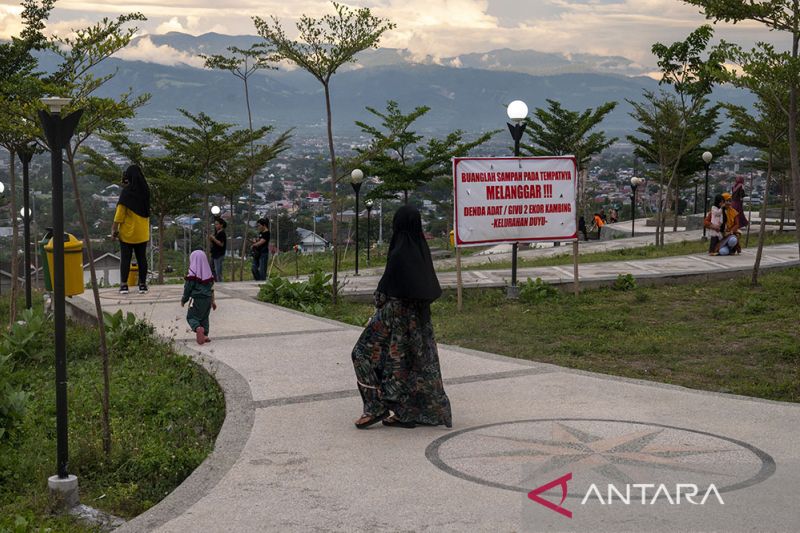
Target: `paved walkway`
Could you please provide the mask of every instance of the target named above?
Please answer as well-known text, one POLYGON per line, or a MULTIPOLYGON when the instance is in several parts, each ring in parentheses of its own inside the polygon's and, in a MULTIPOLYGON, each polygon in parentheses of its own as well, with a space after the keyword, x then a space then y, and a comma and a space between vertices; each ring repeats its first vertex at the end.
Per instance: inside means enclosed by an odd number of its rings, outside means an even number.
MULTIPOLYGON (((453 406, 454 427, 406 430, 377 426, 362 432, 351 425, 362 411, 349 356, 361 329, 256 302, 253 285, 228 283, 217 286, 219 310, 212 315, 212 343, 199 347, 193 344, 179 302, 181 286, 155 286, 148 295, 119 296, 112 290, 102 292, 104 309, 132 311, 154 323, 158 331, 209 367, 225 390, 227 416, 213 453, 171 496, 118 531, 204 532, 321 531, 566 531, 585 532, 660 531, 797 532, 800 516, 796 500, 800 481, 800 405, 764 401, 583 372, 442 345, 440 355, 447 391, 453 406), (570 474, 564 507, 572 514, 572 519, 527 497, 529 491, 570 474), (699 503, 712 484, 719 492, 719 500, 712 492, 704 505, 691 505, 684 496, 692 487, 677 484, 697 484, 699 503), (628 506, 617 499, 608 506, 609 483, 626 496, 626 485, 632 492, 628 506), (659 484, 666 487, 651 505, 659 484)), ((683 268, 718 269, 747 260, 747 255, 729 258, 674 258, 683 268)), ((764 263, 797 261, 797 247, 794 252, 771 246, 764 263)), ((554 507, 562 500, 558 483, 540 495, 554 507)), ((91 311, 90 292, 73 301, 79 307, 91 311)))
MULTIPOLYGON (((589 287, 613 282, 619 274, 631 273, 640 283, 657 283, 718 277, 729 277, 752 269, 755 258, 756 249, 752 246, 736 256, 712 257, 705 253, 644 260, 630 260, 596 263, 584 263, 579 265, 579 276, 582 286, 589 287)), ((468 270, 472 264, 486 262, 486 257, 466 257, 462 280, 465 288, 484 287, 504 287, 510 284, 511 274, 510 268, 494 270, 468 270)), ((345 295, 368 298, 375 289, 382 273, 382 269, 363 270, 360 276, 356 276, 351 272, 342 272, 340 277, 345 295)), ((518 269, 518 283, 539 277, 552 284, 571 285, 574 279, 572 263, 566 265, 518 269)), ((766 271, 772 268, 782 268, 799 264, 797 243, 764 247, 760 266, 766 271)), ((634 247, 628 242, 638 238, 600 242, 596 244, 581 245, 581 253, 617 250, 634 247)), ((566 250, 572 250, 568 247, 520 251, 520 257, 545 257, 564 254, 566 250)), ((438 278, 444 289, 456 289, 456 271, 439 271, 438 278)), ((450 260, 440 260, 436 262, 437 269, 450 268, 450 260)), ((684 232, 680 240, 692 240, 694 232, 684 232)), ((501 261, 510 259, 510 254, 497 254, 501 261)), ((697 232, 695 239, 699 239, 701 233, 697 232)), ((493 255, 494 262, 499 260, 493 255)))

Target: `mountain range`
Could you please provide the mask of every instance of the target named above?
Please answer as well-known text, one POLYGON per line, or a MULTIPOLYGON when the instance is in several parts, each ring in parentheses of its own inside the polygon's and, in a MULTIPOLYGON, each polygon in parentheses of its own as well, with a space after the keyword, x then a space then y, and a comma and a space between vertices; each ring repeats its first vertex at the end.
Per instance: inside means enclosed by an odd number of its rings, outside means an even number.
MULTIPOLYGON (((358 61, 335 75, 331 81, 334 127, 337 134, 357 134, 356 120, 376 123, 364 107, 384 108, 387 100, 396 100, 405 112, 425 104, 432 110, 415 124, 419 132, 439 134, 457 129, 474 132, 505 128, 505 105, 516 99, 523 99, 531 109, 546 106, 546 99, 555 99, 568 109, 582 110, 613 100, 620 103, 601 125, 610 136, 624 137, 637 126, 628 114, 632 107, 625 100, 641 100, 643 90, 658 90, 657 80, 641 75, 643 69, 625 58, 585 54, 571 56, 530 51, 499 50, 436 60, 432 57, 414 58, 408 50, 379 49, 365 51, 357 56, 358 61)), ((101 95, 117 95, 132 88, 135 93, 149 92, 153 98, 138 114, 134 127, 180 122, 179 107, 194 113, 202 111, 216 119, 244 125, 247 119, 242 82, 229 72, 204 70, 196 54, 225 53, 228 46, 247 48, 260 38, 253 36, 230 36, 211 33, 198 36, 174 33, 138 37, 121 59, 113 58, 98 66, 98 74, 116 71, 117 75, 101 89, 101 95)), ((255 125, 270 124, 280 131, 294 127, 299 135, 325 137, 325 111, 323 87, 306 71, 282 69, 260 71, 250 79, 250 95, 255 125)), ((712 98, 748 106, 752 103, 751 95, 729 87, 718 87, 712 98)))

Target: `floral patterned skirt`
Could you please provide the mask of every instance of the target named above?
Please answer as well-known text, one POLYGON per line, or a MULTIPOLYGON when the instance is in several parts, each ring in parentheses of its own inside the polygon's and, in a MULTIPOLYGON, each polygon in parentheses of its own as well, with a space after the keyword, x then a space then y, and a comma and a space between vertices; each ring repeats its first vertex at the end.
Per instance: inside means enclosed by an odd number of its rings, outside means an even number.
POLYGON ((441 425, 452 426, 450 402, 444 390, 438 356, 438 352, 429 315, 428 304, 389 298, 377 309, 353 349, 352 358, 359 389, 364 405, 364 414, 376 416, 390 409, 400 421, 428 425, 441 425))

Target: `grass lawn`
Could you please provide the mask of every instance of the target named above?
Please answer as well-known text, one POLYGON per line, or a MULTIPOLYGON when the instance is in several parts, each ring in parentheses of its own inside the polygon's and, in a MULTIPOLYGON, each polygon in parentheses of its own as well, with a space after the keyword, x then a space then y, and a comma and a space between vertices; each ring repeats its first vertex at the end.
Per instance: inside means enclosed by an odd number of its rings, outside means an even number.
MULTIPOLYGON (((107 458, 102 450, 100 392, 103 386, 96 330, 72 323, 68 324, 69 428, 70 471, 79 477, 81 502, 125 518, 136 516, 160 501, 184 480, 210 453, 224 418, 224 400, 222 392, 214 380, 204 369, 153 336, 151 326, 138 322, 123 333, 119 329, 109 332, 114 340, 111 357, 111 420, 113 436, 112 453, 107 458)), ((55 473, 56 450, 52 322, 47 320, 25 348, 25 354, 17 353, 0 366, 0 395, 6 385, 29 394, 24 416, 0 441, 0 531, 90 531, 69 517, 53 517, 48 499, 47 478, 55 473)), ((0 302, 0 322, 4 327, 8 320, 8 298, 0 302)))
MULTIPOLYGON (((800 398, 800 267, 761 276, 761 288, 750 289, 745 278, 736 281, 642 288, 626 291, 607 289, 586 291, 577 297, 564 293, 545 295, 537 303, 509 302, 501 290, 465 291, 464 311, 457 313, 455 296, 445 296, 433 305, 432 314, 438 342, 584 370, 674 384, 693 388, 795 402, 800 398)), ((323 316, 363 326, 373 311, 369 305, 344 302, 335 307, 320 307, 323 316)))

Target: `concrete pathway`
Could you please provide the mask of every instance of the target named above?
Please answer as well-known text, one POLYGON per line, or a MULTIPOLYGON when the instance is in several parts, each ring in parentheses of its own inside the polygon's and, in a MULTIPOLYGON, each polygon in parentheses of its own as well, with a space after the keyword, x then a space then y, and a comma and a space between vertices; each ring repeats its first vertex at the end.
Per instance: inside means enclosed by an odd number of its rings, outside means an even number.
MULTIPOLYGON (((579 264, 579 276, 582 286, 591 287, 613 282, 619 274, 631 274, 641 283, 646 284, 730 277, 752 269, 755 258, 756 248, 750 247, 737 256, 713 257, 705 253, 644 260, 634 260, 579 264)), ((518 283, 523 283, 528 278, 534 279, 538 277, 552 284, 571 286, 574 278, 572 264, 558 266, 523 268, 518 268, 518 283)), ((495 270, 469 270, 469 262, 464 268, 462 275, 464 288, 484 287, 504 287, 510 284, 511 276, 510 268, 495 270)), ((382 272, 376 269, 355 277, 352 272, 344 272, 340 277, 345 295, 363 298, 368 298, 376 288, 382 272)), ((765 246, 761 261, 761 267, 764 271, 800 264, 797 244, 765 246)), ((438 272, 439 281, 444 289, 456 289, 456 271, 438 272)), ((594 246, 594 251, 611 251, 629 247, 624 240, 604 242, 594 246)), ((523 257, 533 257, 536 252, 545 256, 556 255, 553 248, 538 250, 527 250, 519 254, 523 257)), ((448 264, 438 261, 436 266, 448 268, 448 264)), ((563 248, 556 254, 564 254, 563 248)), ((586 250, 589 246, 580 248, 586 250)))
MULTIPOLYGON (((700 532, 794 532, 800 523, 797 495, 800 488, 800 405, 758 400, 577 371, 449 346, 439 346, 446 389, 453 405, 454 428, 394 429, 379 425, 361 432, 351 423, 362 412, 349 355, 361 329, 254 301, 253 285, 228 283, 217 286, 219 310, 211 316, 211 344, 195 346, 179 303, 181 286, 154 286, 149 294, 120 296, 112 290, 102 292, 104 309, 131 311, 155 324, 157 330, 210 369, 225 390, 227 416, 213 453, 172 495, 118 531, 203 532, 370 531, 700 532), (538 495, 545 503, 529 498, 529 491, 551 484, 538 495), (567 485, 567 497, 562 502, 561 481, 567 485)), ((720 270, 747 261, 747 257, 713 258, 698 256, 671 259, 678 270, 720 270)), ((796 245, 793 250, 771 247, 764 264, 797 261, 796 245)), ((71 301, 78 310, 92 311, 89 293, 71 301)), ((644 275, 654 266, 637 265, 644 275)))
MULTIPOLYGON (((640 235, 604 241, 593 240, 589 241, 580 241, 579 254, 590 254, 599 252, 638 248, 652 245, 654 241, 654 234, 640 235)), ((511 263, 510 245, 498 245, 491 253, 477 254, 462 257, 462 265, 465 270, 474 265, 483 265, 502 262, 511 263)), ((569 243, 554 247, 548 242, 531 247, 521 246, 518 251, 518 258, 523 259, 532 259, 565 255, 571 255, 572 249, 569 243)), ((695 241, 700 241, 702 234, 702 230, 689 230, 691 231, 667 232, 664 239, 666 244, 695 241)), ((455 268, 455 257, 434 260, 435 267, 439 271, 451 270, 455 268)), ((363 275, 381 275, 384 267, 371 268, 362 266, 359 272, 363 275)), ((751 235, 750 242, 752 248, 757 240, 757 236, 751 235)), ((777 230, 777 226, 773 228, 768 227, 768 230, 777 230)))

